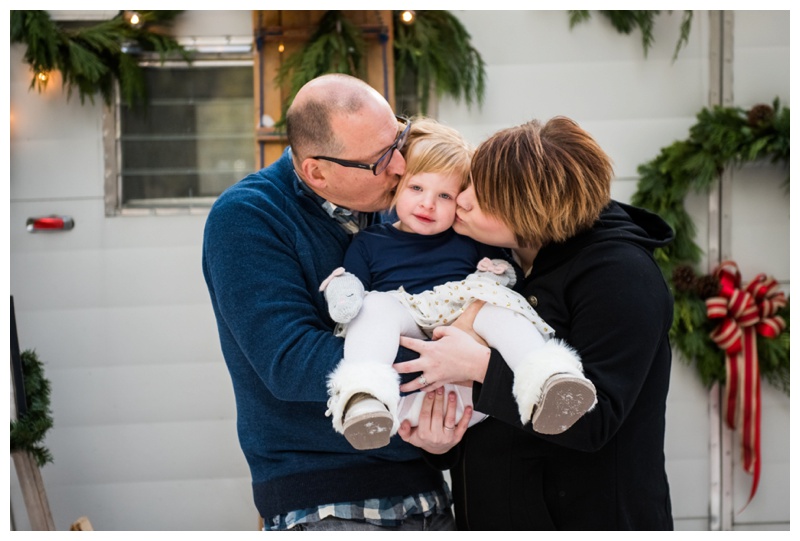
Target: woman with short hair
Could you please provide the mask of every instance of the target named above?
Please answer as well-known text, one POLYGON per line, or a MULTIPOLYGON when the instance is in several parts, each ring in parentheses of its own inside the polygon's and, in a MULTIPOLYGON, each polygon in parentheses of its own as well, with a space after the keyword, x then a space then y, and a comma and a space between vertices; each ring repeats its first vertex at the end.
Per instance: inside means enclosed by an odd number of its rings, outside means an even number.
MULTIPOLYGON (((613 172, 610 158, 587 132, 569 118, 556 117, 544 124, 534 121, 498 132, 478 147, 472 161, 472 185, 458 197, 456 231, 485 243, 510 249, 526 275, 516 288, 555 330, 555 335, 571 344, 580 354, 586 375, 596 386, 598 405, 566 431, 556 435, 541 435, 519 421, 512 392, 513 373, 497 352, 472 339, 467 313, 453 326, 441 328, 429 343, 404 337, 400 344, 420 352, 420 359, 397 365, 398 372, 423 371, 427 379, 441 383, 472 380, 475 409, 491 417, 464 432, 444 429, 453 425, 452 409, 442 393, 432 393, 425 419, 417 428, 401 426, 401 437, 435 455, 430 458, 451 471, 458 529, 561 530, 668 530, 674 528, 664 454, 665 417, 671 360, 669 333, 673 319, 673 297, 652 253, 672 240, 673 232, 661 218, 647 211, 613 201, 609 196, 613 172)), ((413 390, 414 381, 401 390, 413 390)))

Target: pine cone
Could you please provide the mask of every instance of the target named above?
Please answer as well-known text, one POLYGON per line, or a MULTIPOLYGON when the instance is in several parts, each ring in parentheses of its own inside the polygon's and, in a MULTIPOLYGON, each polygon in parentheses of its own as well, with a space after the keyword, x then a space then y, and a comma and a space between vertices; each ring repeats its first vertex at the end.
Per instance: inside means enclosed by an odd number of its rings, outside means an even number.
POLYGON ((695 285, 695 291, 698 296, 704 300, 718 295, 721 287, 718 278, 713 275, 706 275, 696 279, 695 285))
POLYGON ((694 271, 690 265, 680 265, 673 270, 672 280, 676 290, 683 292, 689 291, 693 288, 696 278, 694 271))
POLYGON ((748 112, 747 119, 748 125, 752 127, 757 127, 769 124, 772 120, 774 112, 771 106, 764 104, 757 104, 748 112))

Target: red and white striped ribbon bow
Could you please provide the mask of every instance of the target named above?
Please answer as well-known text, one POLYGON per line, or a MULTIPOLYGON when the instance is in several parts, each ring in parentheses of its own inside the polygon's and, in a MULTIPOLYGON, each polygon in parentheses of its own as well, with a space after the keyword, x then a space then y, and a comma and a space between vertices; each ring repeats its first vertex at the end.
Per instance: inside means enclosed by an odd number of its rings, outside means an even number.
POLYGON ((737 264, 731 261, 725 261, 718 266, 715 273, 721 284, 720 295, 706 300, 707 317, 722 320, 709 336, 726 354, 726 383, 723 407, 726 424, 733 430, 741 427, 743 468, 754 477, 748 502, 755 496, 759 481, 761 464, 760 447, 761 410, 760 381, 757 347, 757 335, 775 339, 786 327, 784 319, 775 314, 787 304, 783 293, 778 291, 778 281, 761 273, 742 290, 741 277, 737 264))

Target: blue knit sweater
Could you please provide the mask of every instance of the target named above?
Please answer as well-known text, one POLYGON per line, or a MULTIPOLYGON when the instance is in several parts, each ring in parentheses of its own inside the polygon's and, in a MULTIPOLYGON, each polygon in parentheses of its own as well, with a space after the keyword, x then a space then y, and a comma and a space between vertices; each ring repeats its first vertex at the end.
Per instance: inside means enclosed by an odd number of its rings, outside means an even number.
POLYGON ((373 451, 355 451, 344 437, 334 432, 330 418, 325 416, 327 397, 326 378, 343 356, 343 340, 332 335, 334 324, 329 317, 326 302, 318 286, 342 261, 351 237, 299 187, 288 149, 276 163, 248 176, 224 192, 213 205, 206 222, 203 246, 202 266, 217 321, 222 351, 232 380, 236 402, 239 441, 250 468, 256 505, 262 517, 320 505, 384 497, 414 495, 442 487, 442 474, 423 461, 421 452, 395 436, 389 446, 373 451))

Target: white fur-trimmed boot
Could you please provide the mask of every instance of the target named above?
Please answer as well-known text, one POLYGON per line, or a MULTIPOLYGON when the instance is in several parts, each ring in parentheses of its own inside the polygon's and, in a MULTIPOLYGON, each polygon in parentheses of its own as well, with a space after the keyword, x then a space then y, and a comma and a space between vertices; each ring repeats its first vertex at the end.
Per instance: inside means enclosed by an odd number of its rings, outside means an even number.
POLYGON ((397 416, 397 407, 400 397, 399 385, 400 379, 399 374, 389 365, 377 363, 354 362, 343 359, 329 376, 327 384, 329 396, 327 415, 332 417, 332 423, 335 431, 343 435, 354 448, 360 450, 374 449, 386 446, 399 427, 397 416))
POLYGON ((596 390, 592 382, 584 376, 580 358, 576 351, 561 340, 551 339, 541 348, 532 353, 523 365, 514 371, 513 392, 518 404, 523 425, 531 420, 534 431, 544 434, 558 434, 567 430, 581 417, 597 405, 596 390))

